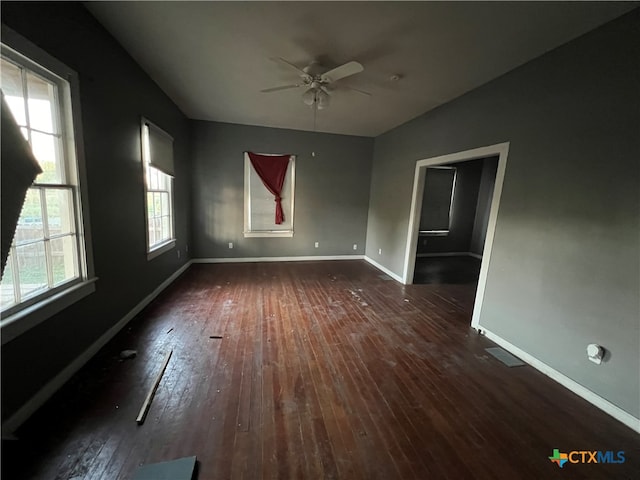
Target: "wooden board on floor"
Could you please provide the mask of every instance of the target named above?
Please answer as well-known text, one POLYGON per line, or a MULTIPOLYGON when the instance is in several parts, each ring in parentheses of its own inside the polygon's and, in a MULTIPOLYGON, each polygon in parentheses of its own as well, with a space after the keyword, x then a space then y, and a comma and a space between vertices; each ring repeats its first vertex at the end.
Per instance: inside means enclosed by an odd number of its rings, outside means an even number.
POLYGON ((142 406, 136 419, 136 421, 139 425, 143 424, 148 411, 156 391, 161 380, 168 363, 171 357, 173 350, 169 350, 166 355, 160 370, 157 375, 155 380, 151 388, 148 393, 142 406))

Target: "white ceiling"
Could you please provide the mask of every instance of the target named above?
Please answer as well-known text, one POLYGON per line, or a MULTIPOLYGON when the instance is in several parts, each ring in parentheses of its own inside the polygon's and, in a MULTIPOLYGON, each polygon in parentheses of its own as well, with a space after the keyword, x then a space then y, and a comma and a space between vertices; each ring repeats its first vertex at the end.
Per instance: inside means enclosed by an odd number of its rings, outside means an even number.
POLYGON ((375 136, 455 98, 580 35, 636 7, 638 3, 620 2, 212 2, 86 2, 87 7, 189 118, 195 119, 356 135, 375 136), (302 88, 260 94, 261 89, 297 82, 296 72, 271 61, 270 57, 281 57, 301 67, 318 58, 328 69, 354 59, 364 64, 365 71, 337 83, 368 91, 372 97, 340 89, 333 92, 329 109, 318 111, 315 128, 313 109, 301 103, 302 88), (389 77, 400 74, 402 79, 393 83, 389 77))

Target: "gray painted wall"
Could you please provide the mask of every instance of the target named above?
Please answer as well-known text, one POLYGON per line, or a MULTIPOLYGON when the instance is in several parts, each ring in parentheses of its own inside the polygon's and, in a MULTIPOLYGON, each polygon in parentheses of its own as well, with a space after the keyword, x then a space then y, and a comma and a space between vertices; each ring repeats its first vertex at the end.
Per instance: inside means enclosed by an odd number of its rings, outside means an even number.
POLYGON ((640 203, 639 199, 640 117, 640 43, 638 39, 639 9, 553 51, 456 100, 375 139, 366 254, 400 276, 402 272, 416 160, 509 141, 510 148, 480 323, 485 327, 636 417, 640 417, 639 378, 640 353, 639 268, 640 203), (598 366, 586 360, 586 344, 597 341, 611 352, 608 361, 598 366))
POLYGON ((489 218, 492 197, 493 195, 498 163, 498 157, 490 157, 482 160, 483 164, 479 188, 475 219, 470 244, 469 251, 482 256, 485 243, 489 218))
POLYGON ((187 255, 178 260, 175 249, 150 261, 146 259, 144 191, 140 155, 140 116, 144 115, 174 136, 176 172, 175 193, 177 246, 183 253, 189 234, 189 188, 190 178, 188 121, 171 101, 79 3, 55 4, 24 3, 2 3, 1 21, 79 73, 91 224, 96 275, 99 279, 94 293, 2 347, 2 419, 6 419, 65 367, 187 261, 187 255))
MULTIPOLYGON (((418 253, 470 252, 470 245, 474 228, 480 183, 483 165, 482 160, 473 160, 449 165, 457 168, 457 172, 449 234, 445 236, 438 236, 420 237, 418 247, 418 253)), ((430 207, 423 204, 423 210, 430 207)))
POLYGON ((638 309, 639 203, 638 197, 640 144, 637 134, 640 118, 639 80, 638 10, 375 140, 361 138, 195 122, 189 143, 189 124, 175 106, 79 4, 53 5, 4 2, 1 20, 79 72, 96 273, 100 278, 97 292, 2 347, 2 400, 3 420, 183 264, 173 252, 146 262, 142 176, 139 161, 139 115, 145 115, 176 137, 176 195, 178 248, 183 251, 189 240, 190 201, 193 207, 193 249, 199 257, 358 254, 367 232, 367 255, 401 275, 416 160, 509 140, 511 146, 481 321, 484 326, 632 414, 639 416, 640 313, 638 309), (287 151, 299 154, 295 235, 294 239, 242 239, 242 150, 287 151), (584 347, 595 340, 610 350, 609 360, 600 367, 585 361, 584 347), (193 145, 193 170, 190 164, 189 145, 193 145), (320 241, 321 249, 313 249, 313 241, 320 241), (238 249, 225 248, 233 240, 238 249))
POLYGON ((192 181, 193 197, 193 258, 221 258, 364 254, 373 140, 369 138, 200 121, 192 121, 193 173, 192 181), (243 238, 244 218, 244 151, 297 154, 295 179, 294 238, 243 238), (229 241, 235 245, 233 249, 228 248, 229 241), (319 242, 319 249, 314 247, 314 242, 319 242), (357 244, 357 250, 353 250, 353 244, 357 244))

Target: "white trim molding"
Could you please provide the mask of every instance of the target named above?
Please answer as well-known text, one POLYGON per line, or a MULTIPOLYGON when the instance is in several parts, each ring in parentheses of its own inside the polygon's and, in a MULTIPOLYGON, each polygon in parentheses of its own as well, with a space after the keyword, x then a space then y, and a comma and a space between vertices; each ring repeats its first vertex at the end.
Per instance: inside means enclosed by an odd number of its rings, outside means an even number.
POLYGON ((246 257, 210 258, 198 258, 192 259, 192 263, 204 264, 211 263, 248 263, 271 262, 282 262, 305 261, 317 261, 340 260, 361 260, 365 257, 362 255, 335 255, 333 256, 294 256, 272 257, 246 257))
POLYGON ((413 281, 421 212, 426 170, 428 166, 444 165, 458 162, 498 156, 498 164, 485 241, 482 255, 482 259, 472 317, 471 326, 477 328, 479 322, 485 290, 497 219, 509 148, 509 142, 497 144, 416 161, 412 200, 410 210, 402 283, 410 285, 413 281))
POLYGON ((293 230, 285 230, 277 231, 244 231, 242 235, 246 238, 290 238, 294 236, 293 230))
POLYGON ((533 367, 601 410, 608 414, 636 432, 640 434, 640 419, 635 417, 592 391, 563 374, 496 334, 488 330, 481 326, 477 326, 477 330, 486 337, 533 367))
POLYGON ((153 292, 148 295, 97 340, 46 384, 36 393, 19 409, 2 424, 2 437, 7 438, 47 401, 105 345, 124 327, 165 289, 179 277, 191 265, 191 261, 187 262, 156 288, 153 292))
POLYGON ((148 251, 147 256, 147 260, 151 260, 176 247, 176 239, 174 238, 160 245, 154 246, 152 250, 148 251))
POLYGON ((366 255, 363 259, 392 278, 397 281, 401 283, 403 283, 403 278, 398 275, 366 255))
POLYGON ((94 292, 96 288, 95 284, 98 280, 97 276, 92 279, 79 283, 16 313, 6 318, 2 318, 2 323, 0 327, 1 344, 4 345, 68 307, 94 292))

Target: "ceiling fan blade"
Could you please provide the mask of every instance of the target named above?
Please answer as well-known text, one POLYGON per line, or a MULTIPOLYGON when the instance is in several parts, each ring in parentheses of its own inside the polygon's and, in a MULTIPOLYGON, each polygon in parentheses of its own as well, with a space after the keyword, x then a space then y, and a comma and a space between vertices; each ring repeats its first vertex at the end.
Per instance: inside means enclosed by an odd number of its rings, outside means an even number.
POLYGON ((321 81, 328 83, 334 82, 340 79, 362 72, 364 68, 361 64, 355 61, 350 61, 325 73, 321 75, 321 81))
POLYGON ((343 86, 344 89, 353 91, 369 97, 373 96, 372 95, 371 93, 355 88, 351 87, 343 86))
POLYGON ((266 93, 295 88, 302 86, 304 85, 300 84, 292 84, 294 85, 289 85, 274 87, 261 90, 259 91, 262 93, 266 93))
POLYGON ((310 80, 311 76, 306 72, 300 68, 293 64, 287 61, 280 57, 272 57, 271 60, 275 62, 288 67, 296 71, 302 78, 310 80))

